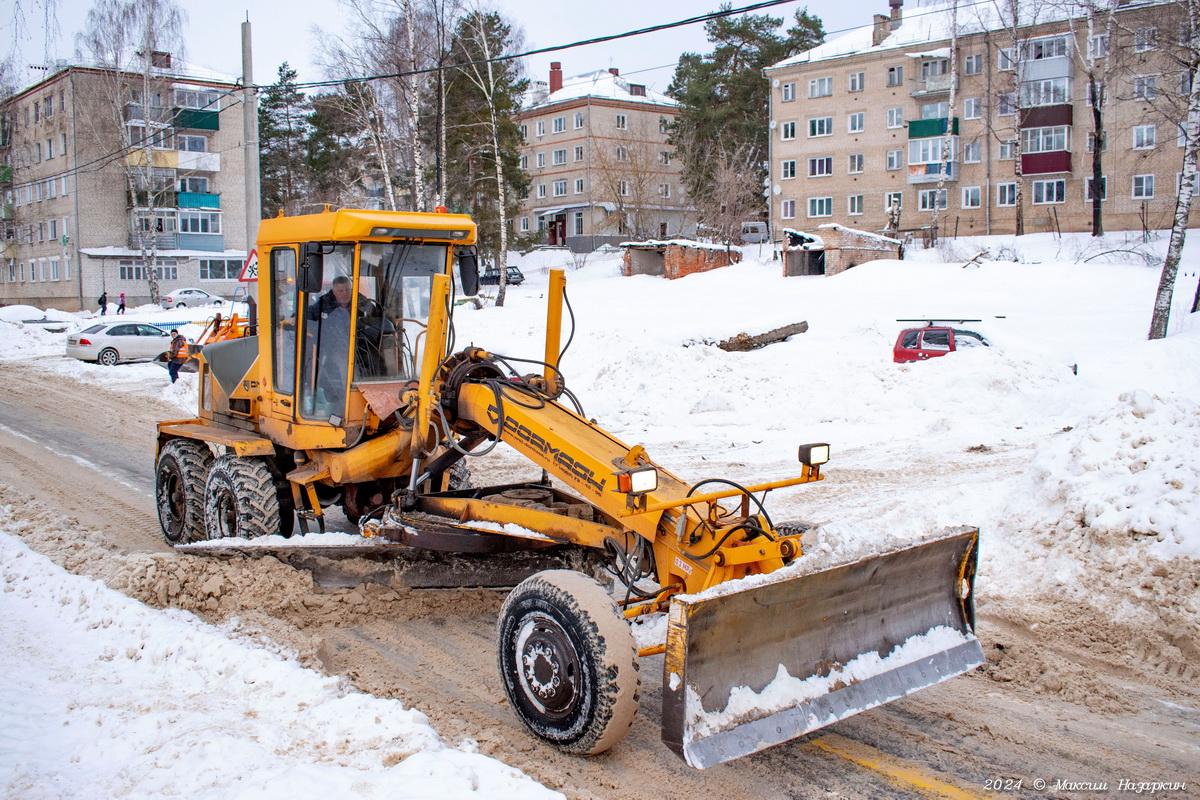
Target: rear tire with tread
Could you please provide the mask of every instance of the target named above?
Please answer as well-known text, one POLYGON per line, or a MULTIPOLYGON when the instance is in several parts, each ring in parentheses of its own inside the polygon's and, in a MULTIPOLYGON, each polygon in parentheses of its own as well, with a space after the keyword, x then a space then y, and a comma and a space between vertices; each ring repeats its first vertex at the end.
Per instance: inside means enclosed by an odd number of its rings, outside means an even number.
POLYGON ((213 459, 210 449, 203 442, 186 439, 172 439, 162 446, 156 466, 156 501, 161 530, 168 544, 178 544, 205 539, 204 501, 206 481, 213 459))
POLYGON ((268 465, 259 459, 241 458, 227 455, 217 458, 210 469, 204 492, 204 515, 207 538, 216 539, 232 537, 252 538, 281 533, 280 505, 274 479, 268 465))
POLYGON ((116 365, 119 360, 119 354, 114 348, 106 348, 97 355, 97 363, 101 365, 108 366, 116 365))
POLYGON ((568 570, 549 570, 535 574, 518 585, 507 598, 499 616, 497 656, 501 680, 509 700, 520 719, 535 736, 568 753, 580 755, 598 754, 612 748, 626 735, 637 712, 640 692, 640 677, 632 631, 613 600, 600 583, 585 574, 568 570))

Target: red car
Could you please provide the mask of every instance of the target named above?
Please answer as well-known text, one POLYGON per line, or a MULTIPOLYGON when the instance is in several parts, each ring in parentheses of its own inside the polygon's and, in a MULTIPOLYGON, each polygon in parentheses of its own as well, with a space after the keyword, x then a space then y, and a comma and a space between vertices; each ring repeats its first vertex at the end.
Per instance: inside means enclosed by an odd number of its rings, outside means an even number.
MULTIPOLYGON (((904 329, 899 335, 894 346, 894 361, 899 364, 943 356, 959 349, 990 345, 981 334, 973 331, 936 324, 950 322, 960 323, 977 322, 981 320, 928 320, 924 327, 904 329)), ((920 320, 897 320, 903 322, 912 322, 920 320)))

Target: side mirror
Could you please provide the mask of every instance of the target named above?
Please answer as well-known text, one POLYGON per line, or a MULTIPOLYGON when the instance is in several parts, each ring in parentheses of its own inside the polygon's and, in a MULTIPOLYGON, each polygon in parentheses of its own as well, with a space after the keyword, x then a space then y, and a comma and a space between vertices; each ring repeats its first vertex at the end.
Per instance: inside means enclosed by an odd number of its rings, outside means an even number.
POLYGON ((323 250, 321 244, 316 242, 306 242, 301 245, 301 260, 299 280, 299 287, 301 291, 308 293, 318 292, 322 289, 323 281, 323 250))
POLYGON ((460 252, 458 255, 459 277, 464 295, 471 296, 477 295, 479 290, 478 255, 473 252, 460 252))

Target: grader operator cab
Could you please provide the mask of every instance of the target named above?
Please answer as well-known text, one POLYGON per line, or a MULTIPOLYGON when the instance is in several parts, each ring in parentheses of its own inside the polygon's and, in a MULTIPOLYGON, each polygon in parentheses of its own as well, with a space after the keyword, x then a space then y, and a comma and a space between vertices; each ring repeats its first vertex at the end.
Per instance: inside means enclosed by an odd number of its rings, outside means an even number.
POLYGON ((510 705, 534 735, 569 753, 594 754, 612 747, 626 734, 638 707, 640 658, 662 653, 662 740, 689 764, 702 768, 764 749, 967 671, 984 661, 974 630, 973 592, 978 530, 960 527, 914 547, 823 570, 807 569, 798 529, 774 522, 763 502, 769 491, 821 480, 828 444, 802 445, 797 476, 749 487, 716 477, 689 484, 657 463, 642 446, 625 444, 585 417, 559 370, 565 284, 562 271, 551 272, 544 356, 533 361, 470 347, 456 351, 451 317, 454 267, 466 294, 476 291, 475 226, 467 216, 347 210, 263 221, 259 232, 258 325, 231 326, 198 354, 199 401, 196 418, 159 424, 156 491, 162 531, 169 542, 292 533, 296 521, 323 529, 325 508, 339 503, 367 540, 398 557, 429 550, 484 554, 559 547, 598 554, 608 563, 617 597, 589 574, 554 568, 522 579, 504 603, 497 629, 497 664, 510 705), (469 488, 454 480, 466 460, 477 466, 500 441, 543 470, 537 482, 469 488), (666 612, 666 643, 637 650, 628 621, 666 612), (538 364, 541 374, 524 374, 515 365, 538 364))

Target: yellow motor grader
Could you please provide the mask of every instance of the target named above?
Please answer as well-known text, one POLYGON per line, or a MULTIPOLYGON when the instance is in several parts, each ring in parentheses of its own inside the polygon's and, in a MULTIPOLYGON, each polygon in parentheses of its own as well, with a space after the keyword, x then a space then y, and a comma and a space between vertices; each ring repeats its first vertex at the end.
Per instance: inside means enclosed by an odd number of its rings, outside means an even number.
POLYGON ((249 325, 232 323, 197 353, 199 396, 197 418, 159 423, 155 492, 163 532, 169 543, 293 533, 295 523, 324 530, 325 509, 338 504, 368 540, 399 555, 427 551, 497 555, 553 547, 591 552, 606 562, 615 592, 584 572, 552 568, 529 575, 509 593, 496 628, 499 673, 511 707, 534 735, 569 753, 592 754, 608 750, 626 734, 636 713, 640 688, 639 658, 663 653, 662 738, 667 745, 694 767, 705 767, 767 748, 967 671, 984 661, 974 629, 973 588, 979 531, 962 527, 907 549, 820 570, 806 569, 801 528, 772 521, 763 500, 769 491, 821 480, 828 444, 800 445, 797 476, 750 487, 717 477, 689 483, 663 468, 643 447, 624 443, 584 416, 560 371, 565 283, 562 271, 550 272, 545 353, 536 361, 453 344, 454 272, 467 296, 478 290, 475 224, 465 215, 345 210, 263 221, 260 228, 256 314, 249 325), (485 457, 501 441, 542 469, 536 482, 471 487, 459 478, 468 460, 478 484, 485 457), (637 649, 629 621, 666 612, 666 644, 637 649))

